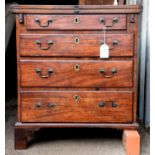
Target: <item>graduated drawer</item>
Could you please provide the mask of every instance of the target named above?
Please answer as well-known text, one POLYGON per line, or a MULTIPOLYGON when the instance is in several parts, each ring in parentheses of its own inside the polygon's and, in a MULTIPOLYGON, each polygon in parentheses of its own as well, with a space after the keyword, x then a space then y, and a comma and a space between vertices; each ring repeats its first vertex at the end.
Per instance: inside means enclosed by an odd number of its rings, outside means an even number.
POLYGON ((110 92, 80 91, 59 91, 55 92, 55 91, 51 92, 47 91, 48 92, 22 93, 21 96, 21 121, 24 122, 106 122, 110 123, 115 122, 132 122, 132 108, 133 96, 132 92, 110 92))
POLYGON ((132 60, 124 61, 107 61, 85 60, 52 60, 21 60, 21 86, 24 87, 132 87, 133 73, 133 62, 132 60))
MULTIPOLYGON (((49 35, 41 34, 35 35, 21 34, 20 37, 20 55, 23 56, 73 56, 71 57, 80 56, 80 57, 89 56, 87 57, 98 56, 99 58, 100 50, 100 46, 104 39, 104 35, 102 34, 53 34, 49 35)), ((106 34, 106 44, 108 44, 110 48, 110 56, 133 56, 133 34, 106 34)))
POLYGON ((118 29, 118 30, 122 29, 126 29, 126 15, 122 14, 100 15, 34 15, 28 14, 30 15, 26 15, 26 28, 29 30, 102 30, 105 25, 107 29, 114 29, 112 30, 118 29))

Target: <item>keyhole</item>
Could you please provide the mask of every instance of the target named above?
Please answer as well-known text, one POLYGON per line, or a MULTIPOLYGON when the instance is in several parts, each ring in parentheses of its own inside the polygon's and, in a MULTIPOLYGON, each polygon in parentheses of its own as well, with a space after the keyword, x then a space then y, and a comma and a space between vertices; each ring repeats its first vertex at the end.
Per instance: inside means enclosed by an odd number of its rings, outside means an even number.
POLYGON ((75 44, 79 44, 80 43, 80 39, 77 37, 76 36, 74 40, 75 44))
POLYGON ((75 66, 75 71, 79 71, 80 70, 80 66, 81 65, 77 64, 75 66))
POLYGON ((74 20, 74 23, 78 24, 79 22, 80 24, 80 21, 78 17, 77 16, 74 20))
POLYGON ((74 101, 77 102, 78 102, 79 99, 78 95, 75 95, 74 97, 74 101))

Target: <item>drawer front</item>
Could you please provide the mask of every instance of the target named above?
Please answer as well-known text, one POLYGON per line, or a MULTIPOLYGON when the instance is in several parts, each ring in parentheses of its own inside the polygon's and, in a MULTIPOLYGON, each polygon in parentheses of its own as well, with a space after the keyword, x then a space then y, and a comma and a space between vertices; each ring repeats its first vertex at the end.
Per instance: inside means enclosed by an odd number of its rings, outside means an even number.
MULTIPOLYGON (((89 56, 87 57, 98 56, 99 58, 100 50, 100 46, 104 39, 104 35, 102 33, 101 35, 97 34, 93 35, 83 34, 76 34, 78 35, 68 34, 45 35, 27 35, 23 34, 21 35, 20 36, 20 55, 23 56, 73 56, 71 57, 80 56, 89 56)), ((133 56, 133 34, 106 34, 106 44, 108 44, 110 48, 110 56, 133 56)))
POLYGON ((133 71, 133 62, 132 60, 126 61, 106 61, 86 60, 84 61, 76 60, 27 60, 22 60, 21 63, 21 86, 24 87, 29 87, 27 86, 34 87, 132 87, 133 71))
POLYGON ((79 91, 69 92, 62 91, 60 92, 48 92, 40 93, 42 92, 34 93, 25 93, 21 94, 21 121, 24 122, 110 122, 132 122, 132 104, 133 96, 132 92, 91 92, 86 91, 80 92, 79 91))
POLYGON ((112 30, 118 29, 118 30, 122 29, 126 29, 126 15, 120 14, 116 14, 112 15, 26 15, 26 28, 29 30, 102 30, 104 25, 108 29, 114 29, 112 30))

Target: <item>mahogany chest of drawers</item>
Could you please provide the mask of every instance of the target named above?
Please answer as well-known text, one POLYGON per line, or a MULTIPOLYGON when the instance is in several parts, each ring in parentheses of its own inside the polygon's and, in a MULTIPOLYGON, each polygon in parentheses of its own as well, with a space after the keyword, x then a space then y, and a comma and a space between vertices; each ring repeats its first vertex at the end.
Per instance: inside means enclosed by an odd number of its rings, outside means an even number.
POLYGON ((27 139, 28 131, 41 128, 54 127, 97 127, 108 128, 131 129, 136 129, 138 126, 136 122, 137 90, 137 83, 138 67, 137 63, 138 25, 138 15, 140 11, 140 6, 125 6, 127 5, 117 6, 91 5, 86 6, 82 5, 76 6, 64 6, 44 5, 40 6, 14 5, 11 10, 16 14, 17 46, 18 84, 18 120, 15 126, 15 147, 19 149, 27 147, 27 139), (109 58, 104 59, 100 57, 100 46, 103 42, 104 38, 103 31, 103 27, 106 28, 106 42, 110 49, 109 58))

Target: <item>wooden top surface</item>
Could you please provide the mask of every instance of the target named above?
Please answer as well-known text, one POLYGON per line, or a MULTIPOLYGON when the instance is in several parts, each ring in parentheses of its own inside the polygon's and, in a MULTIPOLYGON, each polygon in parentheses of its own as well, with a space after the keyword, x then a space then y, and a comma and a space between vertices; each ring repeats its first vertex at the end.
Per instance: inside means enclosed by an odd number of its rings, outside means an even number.
POLYGON ((21 5, 15 4, 17 5, 11 5, 11 11, 14 13, 49 13, 66 13, 64 14, 74 13, 75 10, 79 10, 81 14, 82 13, 140 13, 142 9, 143 8, 139 5, 120 5, 116 6, 112 5, 21 5))

